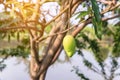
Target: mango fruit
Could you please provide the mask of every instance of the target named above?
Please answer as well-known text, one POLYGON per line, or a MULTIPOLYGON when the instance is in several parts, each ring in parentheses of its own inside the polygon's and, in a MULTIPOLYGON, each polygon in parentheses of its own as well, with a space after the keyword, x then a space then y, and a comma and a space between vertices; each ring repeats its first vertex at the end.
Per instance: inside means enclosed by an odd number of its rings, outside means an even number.
POLYGON ((63 40, 63 46, 66 53, 68 57, 72 57, 75 52, 76 43, 74 37, 71 35, 66 35, 63 40))

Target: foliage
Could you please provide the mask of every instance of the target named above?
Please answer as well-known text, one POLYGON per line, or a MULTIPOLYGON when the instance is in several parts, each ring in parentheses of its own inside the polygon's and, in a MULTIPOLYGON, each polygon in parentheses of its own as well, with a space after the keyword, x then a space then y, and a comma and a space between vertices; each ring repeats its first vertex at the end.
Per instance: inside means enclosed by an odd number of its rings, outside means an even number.
POLYGON ((8 55, 12 56, 21 57, 25 58, 28 57, 29 51, 30 50, 23 46, 18 45, 20 46, 17 46, 17 48, 12 48, 0 50, 0 54, 3 55, 8 55))
POLYGON ((0 62, 0 71, 4 71, 3 70, 6 66, 7 65, 0 62))
POLYGON ((120 26, 116 26, 115 29, 116 27, 114 37, 114 43, 113 47, 114 45, 112 52, 113 50, 112 54, 113 52, 113 56, 118 57, 120 56, 120 40, 119 42, 120 38, 120 34, 119 36, 120 32, 120 26))
MULTIPOLYGON (((94 64, 93 61, 91 61, 86 58, 84 57, 86 56, 82 56, 80 55, 83 61, 83 63, 85 66, 86 67, 87 67, 89 71, 91 71, 92 74, 97 74, 101 76, 104 80, 114 80, 115 77, 120 76, 119 74, 120 74, 118 71, 119 67, 120 69, 120 65, 119 62, 118 64, 119 60, 118 58, 110 57, 109 56, 109 60, 107 59, 109 62, 110 63, 103 62, 98 65, 99 64, 94 64)), ((84 71, 79 67, 73 66, 73 71, 75 71, 75 72, 81 79, 86 80, 93 80, 91 78, 84 73, 81 73, 84 71)), ((83 53, 82 53, 83 55, 85 54, 83 53)))
POLYGON ((93 19, 92 22, 93 20, 94 30, 95 28, 95 33, 100 40, 102 36, 102 28, 103 24, 102 23, 101 16, 98 5, 96 0, 91 0, 92 6, 92 8, 94 16, 92 19, 93 19))
MULTIPOLYGON (((93 75, 94 73, 94 72, 98 74, 103 76, 102 77, 106 80, 109 80, 115 78, 116 76, 115 70, 116 72, 119 68, 120 63, 119 65, 118 63, 119 59, 119 40, 120 40, 118 35, 119 33, 118 29, 120 29, 120 27, 116 26, 112 26, 108 25, 106 28, 110 30, 110 31, 105 32, 104 35, 104 36, 100 42, 95 36, 95 34, 93 34, 93 29, 89 27, 87 27, 80 33, 76 36, 77 47, 78 53, 81 57, 82 57, 84 65, 89 69, 92 71, 93 71, 93 75), (89 50, 91 50, 93 54, 95 61, 100 65, 98 66, 102 69, 100 71, 98 67, 96 67, 97 66, 92 63, 92 62, 85 58, 84 53, 83 54, 82 49, 89 50), (111 61, 111 67, 108 68, 110 68, 109 71, 111 74, 109 74, 113 77, 108 77, 109 73, 108 75, 105 69, 108 64, 109 63, 105 63, 107 62, 105 61, 110 59, 111 61), (113 31, 114 29, 114 35, 112 31, 111 31, 111 27, 113 31), (106 43, 101 43, 104 42, 106 43), (110 45, 111 43, 111 47, 110 45), (97 68, 97 70, 95 69, 97 68)), ((84 74, 80 72, 82 70, 77 67, 77 69, 73 67, 73 70, 74 68, 76 74, 85 80, 87 80, 83 78, 88 78, 88 80, 90 79, 84 74)))
MULTIPOLYGON (((102 60, 99 57, 100 57, 99 51, 100 52, 100 48, 99 45, 96 39, 91 39, 85 33, 81 33, 77 36, 77 39, 79 39, 80 41, 79 43, 84 43, 83 45, 85 45, 85 47, 82 47, 82 48, 84 48, 84 49, 91 49, 93 51, 95 57, 96 57, 96 59, 99 58, 98 61, 101 62, 102 60), (80 39, 79 39, 80 36, 80 39), (82 39, 81 38, 82 38, 82 39), (82 41, 82 42, 81 42, 82 41), (100 61, 99 61, 100 60, 100 61)), ((81 46, 79 46, 79 44, 78 45, 77 47, 78 47, 78 49, 81 49, 81 46)), ((80 44, 81 45, 81 44, 80 44)), ((102 58, 102 57, 101 58, 102 58)))
POLYGON ((79 72, 78 67, 74 67, 76 66, 72 67, 74 68, 76 74, 83 80, 89 80, 85 75, 79 72))

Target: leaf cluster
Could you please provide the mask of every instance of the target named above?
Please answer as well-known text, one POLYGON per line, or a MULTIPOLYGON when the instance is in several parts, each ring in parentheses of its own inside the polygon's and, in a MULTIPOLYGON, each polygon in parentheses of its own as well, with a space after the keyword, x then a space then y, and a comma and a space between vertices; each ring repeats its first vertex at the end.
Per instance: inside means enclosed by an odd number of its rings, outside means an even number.
POLYGON ((23 38, 19 43, 20 44, 14 44, 18 47, 12 48, 14 47, 11 47, 0 49, 0 55, 3 56, 1 55, 9 56, 13 56, 27 58, 29 55, 30 51, 29 38, 27 37, 23 38))
POLYGON ((90 79, 86 77, 83 73, 79 72, 79 71, 78 67, 73 66, 74 70, 77 75, 78 76, 83 80, 90 80, 90 79))
POLYGON ((0 71, 4 71, 3 70, 6 66, 6 64, 0 63, 0 71))
POLYGON ((115 30, 114 39, 114 43, 112 52, 114 57, 119 57, 120 55, 120 34, 119 36, 120 32, 120 26, 115 26, 115 30))
POLYGON ((93 51, 94 55, 98 62, 99 61, 100 62, 104 60, 100 59, 104 56, 100 56, 101 52, 100 54, 100 46, 97 40, 98 39, 94 39, 88 38, 90 37, 85 34, 86 33, 81 33, 76 37, 77 41, 76 39, 77 44, 78 52, 80 55, 81 53, 80 49, 88 49, 86 50, 91 49, 93 51))
POLYGON ((4 49, 0 50, 0 55, 5 55, 12 56, 21 57, 25 58, 28 57, 29 53, 30 53, 28 49, 26 47, 22 46, 18 45, 20 46, 18 46, 15 48, 4 49))

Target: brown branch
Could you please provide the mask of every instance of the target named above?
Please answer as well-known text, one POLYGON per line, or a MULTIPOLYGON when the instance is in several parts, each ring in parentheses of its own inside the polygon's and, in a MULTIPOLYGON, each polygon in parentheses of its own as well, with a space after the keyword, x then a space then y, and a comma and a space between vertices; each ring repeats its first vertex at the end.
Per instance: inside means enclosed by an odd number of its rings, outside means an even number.
MULTIPOLYGON (((73 14, 77 8, 81 3, 85 1, 86 0, 79 0, 81 1, 77 0, 75 3, 77 4, 72 5, 72 6, 71 14, 73 14)), ((72 0, 74 1, 76 0, 72 0)))
POLYGON ((63 34, 74 28, 76 26, 71 26, 73 27, 70 27, 67 29, 61 32, 56 33, 52 34, 49 35, 45 37, 41 37, 40 39, 36 41, 36 39, 34 40, 38 43, 48 38, 49 37, 55 36, 61 34, 63 34))
MULTIPOLYGON (((59 17, 66 11, 69 9, 70 5, 68 5, 64 8, 66 9, 64 9, 55 17, 50 21, 49 22, 44 25, 46 26, 50 24, 50 23, 54 21, 59 17)), ((78 2, 77 0, 75 3, 74 2, 72 6, 79 3, 78 2)))
MULTIPOLYGON (((62 48, 62 43, 61 46, 56 53, 53 59, 52 60, 51 64, 49 65, 52 65, 56 60, 59 56, 61 51, 62 51, 63 47, 62 48)), ((79 29, 78 28, 79 31, 83 29, 85 26, 86 25, 90 22, 85 22, 87 23, 84 22, 80 24, 84 24, 80 26, 82 27, 79 29)), ((73 33, 71 34, 74 36, 77 34, 73 33)), ((78 26, 77 24, 76 26, 78 26)), ((75 32, 77 32, 76 30, 75 32)))
MULTIPOLYGON (((51 47, 50 45, 46 55, 45 56, 42 62, 39 73, 37 74, 42 74, 50 65, 53 58, 57 51, 60 47, 62 40, 65 35, 66 34, 61 34, 57 35, 55 39, 53 44, 52 45, 51 47)), ((57 23, 61 25, 62 26, 58 26, 57 24, 57 28, 61 30, 58 31, 63 31, 65 28, 67 24, 66 23, 67 19, 68 21, 67 10, 61 18, 60 16, 61 22, 57 23)), ((64 0, 66 1, 62 4, 62 8, 66 7, 68 4, 65 4, 69 1, 68 0, 64 0)))
MULTIPOLYGON (((79 4, 83 2, 85 0, 78 1, 80 0, 73 0, 75 1, 71 4, 73 5, 66 5, 69 6, 64 8, 66 9, 63 10, 55 17, 49 22, 44 26, 46 26, 51 23, 51 22, 55 20, 59 17, 67 10, 72 6, 73 7, 72 11, 71 15, 72 14, 75 13, 73 11, 75 11, 78 5, 79 4), (74 8, 74 6, 75 6, 75 7, 74 8)), ((44 40, 48 37, 55 36, 55 35, 64 33, 69 30, 73 28, 70 27, 70 29, 68 29, 62 32, 55 34, 57 33, 53 34, 49 35, 50 36, 44 37, 44 38, 40 36, 35 39, 34 40, 38 42, 38 43, 44 40)), ((68 24, 69 19, 67 22, 68 24)), ((69 14, 69 13, 68 12, 68 14, 69 14)), ((58 26, 58 25, 57 24, 57 26, 58 26)))
POLYGON ((117 5, 110 7, 112 8, 107 8, 100 13, 103 14, 109 11, 111 11, 115 9, 120 6, 120 3, 115 4, 117 5))
MULTIPOLYGON (((34 36, 29 28, 28 31, 30 34, 33 39, 34 37, 34 36)), ((28 25, 25 21, 25 26, 28 27, 28 25)))
POLYGON ((62 51, 63 48, 62 43, 60 47, 54 56, 54 58, 52 60, 50 65, 51 65, 57 60, 59 56, 61 51, 62 51))
MULTIPOLYGON (((56 54, 54 56, 50 64, 50 65, 54 63, 58 57, 59 56, 62 49, 62 44, 61 44, 61 47, 59 48, 59 50, 57 50, 56 54)), ((65 31, 53 35, 59 35, 59 34, 62 34, 65 33, 71 29, 75 27, 71 27, 65 30, 65 31)), ((74 9, 73 9, 72 13, 74 13, 73 11, 75 11, 75 8, 77 8, 77 6, 76 7, 74 7, 74 9)), ((77 3, 81 1, 78 0, 77 3)), ((46 37, 46 38, 48 38, 46 37)), ((75 0, 74 0, 75 1, 75 0)), ((76 3, 76 2, 75 2, 76 3)), ((80 3, 79 3, 80 4, 80 3)), ((77 4, 78 5, 78 4, 77 4)), ((44 38, 45 39, 45 38, 44 38)))
MULTIPOLYGON (((37 42, 39 43, 40 42, 48 38, 49 37, 54 36, 60 34, 62 34, 72 29, 76 26, 79 26, 77 25, 74 26, 69 28, 61 32, 60 32, 53 34, 49 35, 45 37, 40 38, 37 42)), ((104 18, 101 20, 105 21, 119 17, 120 17, 120 13, 119 15, 116 15, 108 18, 104 18)), ((103 14, 107 12, 105 11, 110 11, 115 9, 116 8, 120 6, 120 4, 118 4, 109 10, 104 11, 100 14, 103 14)), ((84 25, 84 21, 83 21, 81 25, 84 25)), ((75 33, 72 34, 77 35, 75 33)), ((79 25, 81 23, 80 21, 79 25)), ((89 21, 88 22, 89 24, 89 21)), ((91 21, 90 20, 90 22, 91 22, 91 21)), ((82 27, 81 26, 81 28, 82 28, 82 27)), ((77 33, 77 30, 76 31, 77 33)), ((79 31, 79 30, 78 29, 78 31, 79 31)))
MULTIPOLYGON (((88 20, 87 19, 85 23, 81 23, 77 28, 72 34, 73 36, 76 36, 87 24, 91 23, 91 19, 88 19, 88 20), (81 27, 81 26, 84 26, 84 27, 81 27), (80 27, 79 27, 80 26, 80 27)), ((108 10, 104 10, 100 13, 103 14, 109 11, 111 11, 120 6, 120 3, 117 4, 118 4, 112 7, 111 9, 108 9, 108 10)), ((116 15, 108 18, 104 18, 101 20, 106 21, 111 19, 113 19, 120 16, 120 14, 119 15, 116 15)))
POLYGON ((98 1, 105 4, 111 5, 115 5, 117 1, 115 0, 110 1, 106 0, 96 0, 98 1))
MULTIPOLYGON (((62 49, 63 49, 62 44, 61 44, 59 49, 57 51, 52 60, 50 65, 54 63, 58 58, 62 49)), ((78 3, 76 4, 72 7, 72 13, 71 14, 75 13, 74 12, 78 6, 78 4, 82 3, 84 0, 79 0, 81 1, 77 0, 75 1, 78 3)), ((66 31, 62 31, 65 32, 70 29, 75 28, 73 27, 78 26, 76 25, 74 26, 69 28, 69 26, 67 30, 66 28, 66 31)), ((74 0, 72 0, 74 1, 76 0, 74 0)), ((74 3, 74 2, 73 1, 73 3, 74 3)), ((84 21, 83 20, 83 22, 84 22, 84 21)), ((81 21, 81 23, 82 23, 82 22, 81 21)))
MULTIPOLYGON (((76 25, 77 28, 75 30, 72 34, 74 36, 75 36, 81 31, 85 28, 85 26, 89 24, 90 22, 91 24, 91 19, 87 20, 85 21, 87 22, 84 22, 78 25, 76 25)), ((51 64, 53 64, 56 60, 60 54, 60 53, 63 48, 62 45, 57 52, 54 58, 53 59, 51 64)), ((104 18, 101 20, 105 21, 116 18, 116 17, 120 17, 120 15, 116 15, 108 18, 104 18)), ((71 27, 71 29, 72 29, 72 28, 71 27)))
POLYGON ((120 14, 112 16, 111 17, 103 18, 101 19, 104 21, 110 20, 115 18, 120 17, 120 14))
MULTIPOLYGON (((30 70, 34 72, 33 73, 35 72, 36 74, 37 69, 38 71, 38 66, 40 62, 39 61, 39 56, 38 51, 39 53, 38 44, 34 41, 35 40, 33 39, 37 37, 37 32, 36 31, 32 31, 31 29, 31 34, 33 35, 30 35, 30 44, 31 52, 30 50, 31 56, 31 63, 33 60, 33 64, 32 62, 31 67, 33 69, 35 69, 35 71, 33 70, 30 70), (34 64, 36 66, 32 67, 34 64), (34 68, 35 67, 37 68, 34 68), (34 38, 33 38, 33 37, 34 37, 34 38)), ((30 20, 31 20, 35 21, 39 19, 39 14, 38 14, 40 11, 40 6, 42 5, 39 4, 40 0, 37 0, 36 4, 35 5, 35 10, 33 14, 34 15, 32 15, 30 20)), ((27 24, 29 25, 33 27, 33 28, 37 28, 36 23, 38 22, 34 22, 34 23, 27 24)), ((42 31, 41 30, 41 32, 42 32, 42 31)))

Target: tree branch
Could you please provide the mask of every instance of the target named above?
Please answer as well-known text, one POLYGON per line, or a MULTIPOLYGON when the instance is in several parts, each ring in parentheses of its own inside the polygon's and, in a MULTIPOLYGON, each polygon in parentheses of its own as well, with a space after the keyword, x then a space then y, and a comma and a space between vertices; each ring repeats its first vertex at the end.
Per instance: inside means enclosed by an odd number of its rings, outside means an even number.
POLYGON ((109 1, 107 0, 96 0, 98 1, 105 4, 111 5, 115 5, 116 4, 116 0, 109 1))
MULTIPOLYGON (((49 22, 44 25, 46 26, 50 24, 50 23, 54 21, 59 17, 66 11, 69 9, 70 5, 68 5, 64 8, 66 9, 64 9, 55 17, 49 22)), ((78 2, 82 2, 83 0, 80 1, 78 0, 75 2, 76 1, 74 0, 74 3, 71 5, 73 6, 77 4, 78 4, 78 2)), ((80 4, 81 3, 79 3, 79 4, 80 4)))
POLYGON ((120 5, 119 1, 116 5, 111 7, 112 8, 107 8, 100 13, 103 14, 109 11, 111 11, 119 7, 120 5))
MULTIPOLYGON (((73 31, 72 35, 75 36, 81 31, 83 30, 85 26, 91 23, 91 19, 87 20, 84 22, 78 25, 76 25, 77 29, 76 27, 75 31, 73 31)), ((58 57, 60 53, 63 48, 64 47, 60 47, 55 56, 51 64, 53 64, 56 60, 58 57)), ((108 18, 104 18, 101 20, 105 21, 119 17, 120 17, 120 15, 116 15, 108 18)), ((64 32, 64 31, 63 30, 63 32, 64 32)))
MULTIPOLYGON (((53 43, 52 43, 50 47, 48 44, 48 48, 47 51, 48 49, 47 53, 44 58, 41 65, 40 69, 39 74, 42 74, 50 65, 53 58, 57 51, 60 47, 62 40, 65 34, 60 34, 56 36, 53 43)), ((53 31, 53 33, 58 29, 60 30, 58 31, 62 31, 67 28, 68 27, 66 27, 68 23, 66 25, 66 23, 68 19, 68 17, 67 13, 68 15, 67 11, 63 13, 64 15, 59 17, 59 21, 61 18, 61 21, 56 24, 60 24, 56 26, 57 28, 57 29, 53 31)), ((65 1, 62 6, 62 8, 64 8, 68 5, 70 5, 65 3, 68 3, 68 0, 65 0, 65 1)), ((52 37, 51 36, 51 38, 52 38, 52 37)))
POLYGON ((107 18, 102 18, 103 21, 111 20, 112 19, 120 17, 120 14, 117 14, 119 15, 115 15, 107 18))
MULTIPOLYGON (((53 36, 64 33, 68 31, 76 26, 79 26, 77 25, 74 26, 69 28, 61 32, 56 33, 49 35, 45 37, 40 38, 37 42, 40 42, 44 40, 49 37, 53 36)), ((111 10, 104 10, 100 13, 103 14, 109 11, 113 10, 118 7, 120 6, 120 3, 118 4, 110 9, 111 10)), ((119 17, 120 17, 120 14, 107 18, 104 18, 101 20, 105 21, 119 17)), ((91 21, 89 18, 90 22, 88 21, 87 23, 88 25, 91 21)), ((74 31, 72 34, 75 35, 76 35, 74 31)), ((84 23, 83 23, 80 25, 84 25, 84 23)), ((81 23, 80 21, 79 25, 80 23, 81 23)), ((77 30, 76 31, 77 33, 77 30)), ((78 31, 79 31, 79 30, 78 29, 78 31)))

